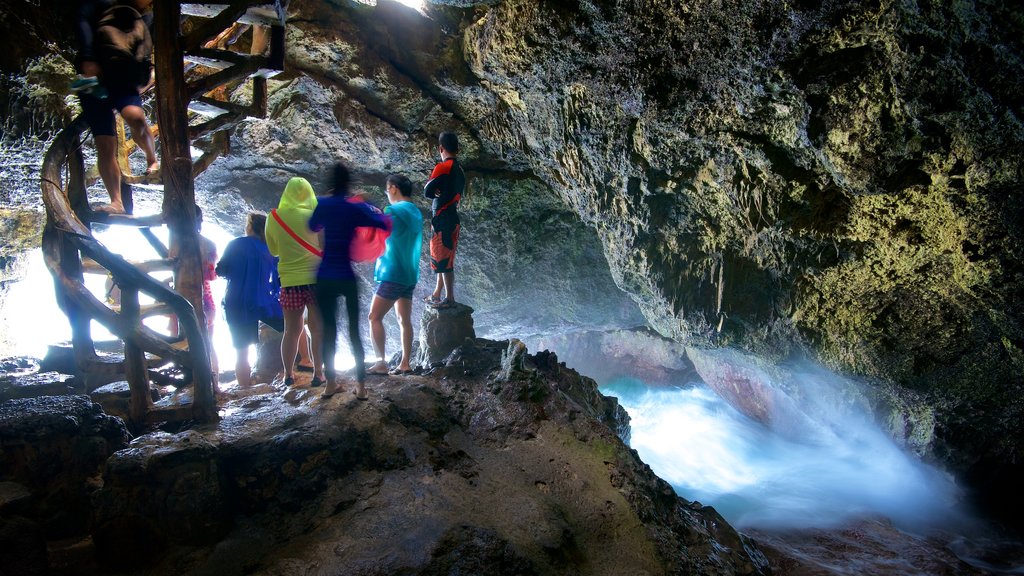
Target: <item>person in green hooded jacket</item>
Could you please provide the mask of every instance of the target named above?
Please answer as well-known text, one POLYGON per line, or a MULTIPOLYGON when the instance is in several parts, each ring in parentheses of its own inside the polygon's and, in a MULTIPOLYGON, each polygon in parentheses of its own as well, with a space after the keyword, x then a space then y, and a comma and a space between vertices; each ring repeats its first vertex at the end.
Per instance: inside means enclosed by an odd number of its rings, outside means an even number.
POLYGON ((294 385, 294 363, 303 326, 303 316, 307 313, 310 332, 311 348, 314 370, 311 386, 315 387, 325 383, 322 354, 322 321, 315 294, 316 278, 322 255, 319 236, 308 229, 308 223, 317 205, 317 199, 310 183, 305 178, 293 177, 286 185, 277 209, 272 211, 266 222, 265 236, 270 253, 278 258, 278 273, 281 285, 280 302, 284 317, 285 328, 281 345, 282 362, 285 370, 285 385, 294 385))

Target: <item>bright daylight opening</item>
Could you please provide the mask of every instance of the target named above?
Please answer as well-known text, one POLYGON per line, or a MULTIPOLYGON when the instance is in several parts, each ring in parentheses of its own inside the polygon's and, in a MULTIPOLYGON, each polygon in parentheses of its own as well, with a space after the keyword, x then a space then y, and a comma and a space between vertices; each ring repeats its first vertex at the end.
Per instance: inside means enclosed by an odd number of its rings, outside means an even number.
MULTIPOLYGON (((46 268, 41 249, 30 252, 23 264, 24 279, 11 285, 5 294, 0 294, 0 355, 26 355, 41 358, 46 354, 48 345, 70 340, 71 333, 67 318, 56 304, 52 277, 46 268)), ((155 253, 134 228, 108 227, 97 225, 94 234, 96 238, 130 261, 155 258, 155 253)), ((212 282, 212 290, 217 307, 213 343, 222 370, 233 368, 235 354, 221 304, 227 281, 219 278, 212 282)), ((204 222, 202 234, 216 243, 219 257, 233 236, 213 222, 204 222)), ((85 282, 88 289, 102 301, 107 298, 107 287, 104 276, 88 274, 85 282)), ((355 364, 345 342, 340 342, 335 363, 339 370, 347 370, 355 364)), ((146 319, 145 324, 155 330, 166 333, 168 328, 167 316, 146 319)), ((103 326, 94 321, 92 325, 92 335, 97 341, 115 338, 103 326)), ((152 230, 167 245, 167 228, 161 227, 152 230)), ((169 270, 150 274, 160 279, 170 277, 169 270)), ((140 294, 140 302, 144 304, 152 302, 150 298, 140 294)), ((251 350, 250 361, 255 363, 255 353, 251 350)))

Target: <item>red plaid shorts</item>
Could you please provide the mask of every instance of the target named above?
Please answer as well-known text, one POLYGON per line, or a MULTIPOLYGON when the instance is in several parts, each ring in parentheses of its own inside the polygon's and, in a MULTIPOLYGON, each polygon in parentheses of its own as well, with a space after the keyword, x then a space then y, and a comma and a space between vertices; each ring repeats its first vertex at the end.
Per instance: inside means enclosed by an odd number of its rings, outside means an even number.
POLYGON ((303 285, 301 286, 283 287, 280 293, 279 300, 282 310, 302 310, 305 306, 316 304, 314 285, 303 285))

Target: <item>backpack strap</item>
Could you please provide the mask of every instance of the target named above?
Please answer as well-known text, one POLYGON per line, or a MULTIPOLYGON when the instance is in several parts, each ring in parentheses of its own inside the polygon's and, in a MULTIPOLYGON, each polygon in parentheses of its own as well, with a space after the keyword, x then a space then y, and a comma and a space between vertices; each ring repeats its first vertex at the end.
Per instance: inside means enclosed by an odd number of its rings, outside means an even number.
POLYGON ((271 214, 275 220, 281 227, 287 233, 298 243, 307 250, 317 256, 322 258, 323 252, 318 249, 307 242, 294 232, 283 220, 277 213, 276 209, 272 209, 271 214))

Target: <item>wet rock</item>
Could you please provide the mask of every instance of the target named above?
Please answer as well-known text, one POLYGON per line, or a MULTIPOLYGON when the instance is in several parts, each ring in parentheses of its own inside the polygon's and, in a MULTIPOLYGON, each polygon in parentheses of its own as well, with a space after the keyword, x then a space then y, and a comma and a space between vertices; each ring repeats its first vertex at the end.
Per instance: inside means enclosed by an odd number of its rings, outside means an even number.
POLYGON ((37 372, 39 371, 39 362, 36 358, 21 356, 0 359, 0 377, 9 376, 25 375, 37 372))
POLYGON ((349 388, 328 399, 298 391, 309 390, 304 382, 285 393, 238 394, 225 403, 221 422, 178 434, 156 433, 144 436, 110 458, 97 503, 95 543, 107 566, 146 560, 149 574, 210 573, 245 565, 253 573, 301 573, 309 570, 370 575, 451 573, 496 574, 576 573, 594 565, 609 573, 762 573, 766 563, 754 546, 736 533, 710 508, 694 507, 680 498, 626 447, 610 427, 621 407, 598 393, 595 382, 564 367, 551 352, 531 356, 520 342, 475 339, 452 350, 441 367, 428 376, 385 376, 369 381, 370 400, 356 401, 349 388))
POLYGON ((21 516, 0 515, 0 574, 14 576, 45 576, 49 574, 46 536, 42 527, 38 522, 21 516))
POLYGON ((0 402, 11 399, 73 394, 81 387, 74 377, 54 372, 45 372, 16 376, 0 375, 0 402))
POLYGON ((128 436, 122 420, 105 414, 85 396, 45 396, 37 398, 10 400, 0 403, 0 481, 13 481, 30 488, 33 496, 33 504, 29 516, 40 521, 49 539, 81 532, 88 526, 91 509, 90 499, 107 458, 127 444, 128 436))
POLYGON ((618 378, 625 377, 638 379, 649 385, 683 386, 693 382, 699 382, 700 378, 687 355, 685 346, 660 335, 647 327, 621 330, 595 331, 581 331, 532 337, 524 340, 532 350, 551 350, 570 367, 604 385, 618 378))
POLYGON ((418 355, 415 359, 415 363, 425 366, 430 366, 445 359, 456 347, 464 343, 467 339, 471 340, 476 338, 473 326, 473 309, 461 303, 456 303, 451 308, 439 309, 429 307, 425 308, 420 322, 418 355))
POLYGON ((103 477, 103 487, 95 495, 93 537, 98 551, 107 562, 116 566, 128 566, 151 562, 156 554, 169 543, 205 544, 213 542, 224 534, 231 521, 225 489, 225 479, 215 456, 218 447, 205 437, 193 431, 186 431, 179 434, 153 433, 134 439, 129 447, 113 454, 108 461, 103 477))
POLYGON ((830 529, 753 530, 751 535, 764 550, 771 562, 773 573, 784 574, 941 574, 953 576, 978 576, 992 573, 987 570, 990 566, 971 566, 956 556, 943 542, 942 536, 924 537, 911 534, 894 526, 887 521, 869 519, 830 529))
POLYGON ((0 513, 5 515, 16 514, 25 509, 31 501, 31 492, 24 486, 15 482, 0 482, 0 513))
MULTIPOLYGON (((88 394, 92 400, 100 405, 107 414, 129 420, 131 401, 131 388, 127 381, 118 381, 100 387, 88 394)), ((150 387, 151 397, 154 402, 160 400, 160 391, 154 387, 150 387)))

